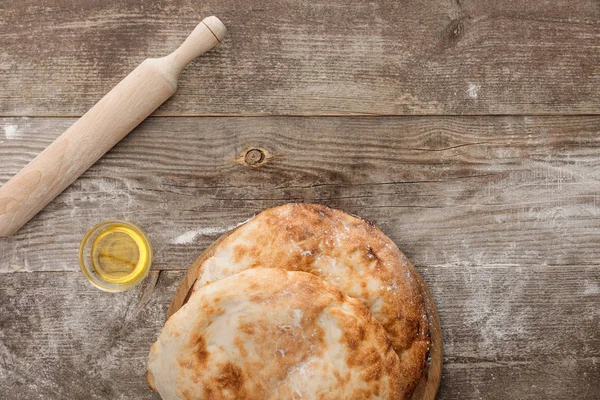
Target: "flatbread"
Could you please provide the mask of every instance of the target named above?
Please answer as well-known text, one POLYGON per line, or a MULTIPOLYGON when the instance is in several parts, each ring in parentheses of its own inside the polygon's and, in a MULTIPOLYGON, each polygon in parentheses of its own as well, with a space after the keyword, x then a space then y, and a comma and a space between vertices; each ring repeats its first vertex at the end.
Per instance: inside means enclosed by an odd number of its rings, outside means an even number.
POLYGON ((347 295, 360 300, 385 329, 401 362, 401 380, 403 397, 409 399, 423 372, 430 342, 428 321, 419 283, 415 277, 416 271, 409 261, 389 238, 369 222, 324 206, 307 204, 289 204, 266 210, 238 228, 216 246, 213 256, 204 261, 199 267, 195 289, 251 268, 259 267, 278 268, 308 272, 321 277, 347 295))
POLYGON ((351 399, 395 399, 399 397, 400 362, 381 326, 358 300, 348 297, 317 276, 308 273, 271 269, 257 268, 245 271, 199 288, 184 306, 167 321, 149 355, 148 368, 148 383, 166 400, 219 399, 315 399, 328 400, 351 399))

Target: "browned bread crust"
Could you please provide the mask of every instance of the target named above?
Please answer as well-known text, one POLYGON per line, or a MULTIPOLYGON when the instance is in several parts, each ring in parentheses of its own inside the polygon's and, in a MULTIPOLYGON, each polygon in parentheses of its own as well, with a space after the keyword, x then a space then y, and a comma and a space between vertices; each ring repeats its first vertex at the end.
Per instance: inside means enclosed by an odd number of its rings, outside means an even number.
POLYGON ((254 268, 199 288, 184 306, 167 321, 149 355, 148 379, 165 400, 220 399, 260 400, 265 399, 309 399, 332 400, 397 399, 400 395, 400 362, 383 328, 360 301, 345 295, 321 278, 309 273, 270 268, 254 268))
POLYGON ((266 210, 233 232, 218 245, 212 256, 200 265, 195 290, 207 283, 216 281, 250 268, 261 267, 303 271, 320 276, 345 294, 360 300, 383 326, 400 360, 401 399, 409 399, 425 368, 427 353, 430 344, 429 329, 424 302, 414 267, 389 238, 369 222, 321 205, 305 204, 287 204, 282 206, 266 210))

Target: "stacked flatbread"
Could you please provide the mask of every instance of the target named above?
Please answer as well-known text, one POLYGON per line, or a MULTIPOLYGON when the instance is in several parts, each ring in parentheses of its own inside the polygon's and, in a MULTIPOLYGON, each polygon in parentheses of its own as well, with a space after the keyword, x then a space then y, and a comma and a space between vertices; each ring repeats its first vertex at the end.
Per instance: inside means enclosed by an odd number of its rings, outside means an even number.
POLYGON ((424 370, 429 343, 429 325, 416 271, 391 240, 369 222, 320 205, 289 204, 264 211, 231 233, 216 245, 211 256, 200 265, 197 280, 188 302, 167 321, 149 355, 148 382, 165 400, 178 399, 409 399, 424 370))

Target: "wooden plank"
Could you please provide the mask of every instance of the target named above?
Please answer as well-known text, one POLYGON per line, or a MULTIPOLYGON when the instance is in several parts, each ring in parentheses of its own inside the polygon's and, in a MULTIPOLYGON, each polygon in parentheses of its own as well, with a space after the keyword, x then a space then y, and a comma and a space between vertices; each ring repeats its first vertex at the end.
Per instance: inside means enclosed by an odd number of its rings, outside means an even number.
POLYGON ((596 399, 600 389, 600 311, 598 307, 600 299, 600 266, 579 267, 573 266, 540 267, 503 267, 481 268, 458 267, 438 268, 434 267, 420 268, 437 303, 444 339, 445 363, 439 399, 483 398, 488 399, 596 399))
MULTIPOLYGON (((600 337, 597 329, 600 319, 597 305, 600 300, 600 267, 590 266, 533 267, 517 269, 510 267, 455 267, 421 268, 437 303, 442 323, 446 356, 440 398, 487 399, 515 398, 592 399, 600 389, 600 337)), ((143 286, 126 293, 112 294, 102 292, 90 286, 79 273, 0 274, 0 324, 0 378, 3 383, 3 393, 10 399, 52 398, 57 399, 89 399, 112 398, 159 399, 147 387, 144 377, 147 352, 158 334, 169 302, 184 271, 153 272, 143 286)))
POLYGON ((489 0, 430 0, 409 2, 345 0, 321 0, 305 2, 270 0, 250 0, 241 5, 235 0, 207 0, 199 4, 183 0, 152 2, 127 2, 116 0, 73 2, 47 0, 42 3, 29 1, 4 2, 0 7, 0 88, 0 116, 33 116, 80 115, 145 58, 162 56, 174 49, 204 15, 217 14, 229 28, 229 37, 221 47, 197 62, 183 74, 178 94, 157 112, 162 115, 367 114, 388 115, 453 114, 591 114, 600 112, 600 4, 594 0, 557 0, 550 2, 497 2, 489 0))
MULTIPOLYGON (((160 269, 184 269, 219 235, 265 208, 292 201, 323 203, 370 219, 390 236, 416 265, 529 265, 597 264, 600 221, 600 117, 499 117, 305 118, 152 118, 118 145, 12 238, 0 240, 0 270, 55 271, 77 269, 77 246, 85 231, 103 219, 124 218, 140 224, 148 233, 156 251, 155 266, 160 269), (255 169, 235 162, 235 157, 251 146, 263 147, 270 155, 265 164, 255 169)), ((0 144, 0 181, 5 181, 73 121, 66 119, 7 119, 0 120, 0 132, 6 132, 0 144)))
POLYGON ((518 267, 508 266, 488 267, 470 266, 424 267, 418 268, 425 280, 436 303, 444 337, 444 354, 449 364, 456 363, 463 367, 471 363, 493 363, 509 365, 513 362, 537 359, 553 362, 563 357, 586 358, 590 361, 600 356, 600 310, 597 305, 600 298, 600 265, 588 266, 569 266, 561 265, 518 267))
POLYGON ((560 400, 571 400, 575 398, 583 400, 597 400, 600 389, 599 385, 600 369, 597 357, 587 359, 567 358, 558 361, 552 360, 538 360, 534 362, 484 362, 464 365, 458 364, 450 364, 446 368, 439 393, 438 399, 486 399, 501 400, 508 399, 531 400, 547 399, 560 400))
POLYGON ((164 321, 165 301, 176 286, 181 274, 177 272, 160 276, 158 272, 153 272, 142 286, 126 293, 106 293, 93 288, 80 273, 0 274, 0 296, 3 306, 0 312, 0 378, 4 399, 161 399, 148 388, 145 379, 145 365, 150 346, 156 338, 164 321))

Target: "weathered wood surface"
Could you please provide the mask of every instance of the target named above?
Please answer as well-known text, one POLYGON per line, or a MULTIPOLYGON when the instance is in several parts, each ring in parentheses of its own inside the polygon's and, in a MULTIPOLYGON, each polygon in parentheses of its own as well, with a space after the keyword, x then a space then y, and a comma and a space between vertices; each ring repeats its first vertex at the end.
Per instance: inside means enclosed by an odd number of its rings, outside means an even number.
POLYGON ((4 1, 0 7, 0 116, 79 116, 145 58, 161 56, 173 50, 202 17, 212 14, 220 16, 231 32, 225 44, 184 72, 177 95, 158 111, 159 115, 354 114, 588 114, 600 112, 600 3, 596 0, 557 0, 542 3, 535 1, 451 0, 400 1, 324 0, 306 2, 271 0, 204 0, 136 1, 106 0, 79 2, 59 0, 4 1))
MULTIPOLYGON (((567 266, 519 268, 507 267, 452 266, 420 268, 438 305, 445 342, 445 361, 440 399, 543 399, 595 399, 600 389, 600 337, 599 333, 600 269, 592 266, 567 266)), ((14 399, 158 399, 148 388, 144 378, 146 357, 152 342, 156 339, 169 302, 185 271, 152 272, 143 286, 126 293, 112 294, 101 292, 90 286, 79 273, 0 274, 0 300, 4 306, 0 309, 0 377, 3 393, 14 399)))
MULTIPOLYGON (((553 117, 319 118, 155 118, 148 120, 102 159, 11 239, 0 241, 0 271, 46 271, 77 270, 77 244, 86 230, 105 218, 125 218, 142 225, 156 248, 155 269, 186 269, 205 247, 222 233, 265 208, 289 201, 324 203, 370 219, 389 235, 416 265, 598 265, 600 221, 600 117, 553 117), (251 146, 265 148, 272 155, 260 168, 250 168, 233 161, 240 152, 251 146)), ((0 132, 10 132, 0 145, 0 180, 6 180, 73 121, 65 119, 10 119, 0 119, 0 132)))
POLYGON ((217 14, 230 29, 225 43, 190 66, 181 77, 178 93, 135 131, 11 239, 0 240, 0 397, 10 399, 158 399, 144 381, 146 355, 163 322, 167 307, 185 269, 213 239, 265 208, 290 201, 319 202, 366 217, 382 228, 417 265, 436 300, 443 330, 445 360, 440 399, 596 399, 600 390, 600 63, 600 3, 596 0, 559 0, 548 2, 473 0, 376 1, 342 0, 304 2, 209 0, 199 3, 186 0, 68 2, 63 0, 1 2, 0 8, 0 185, 13 175, 146 57, 162 56, 174 49, 204 15, 217 14), (78 271, 76 253, 80 237, 94 224, 107 218, 125 218, 140 224, 148 233, 156 250, 153 271, 143 286, 123 294, 108 294, 92 288, 78 271), (258 169, 242 164, 245 149, 262 148, 268 157, 258 169), (352 114, 397 116, 393 117, 347 117, 352 114))

